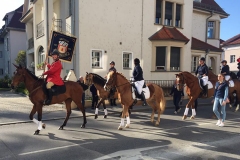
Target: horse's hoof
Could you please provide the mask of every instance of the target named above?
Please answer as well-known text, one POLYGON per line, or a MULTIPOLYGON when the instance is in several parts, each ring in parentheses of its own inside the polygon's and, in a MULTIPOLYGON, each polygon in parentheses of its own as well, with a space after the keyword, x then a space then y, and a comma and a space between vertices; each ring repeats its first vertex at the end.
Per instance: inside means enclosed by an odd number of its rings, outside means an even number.
POLYGON ((123 128, 124 127, 120 126, 119 125, 118 130, 123 130, 123 128))
POLYGON ((195 119, 195 117, 193 116, 191 116, 190 119, 195 119))
POLYGON ((154 119, 151 119, 151 123, 154 123, 154 119))
POLYGON ((98 117, 97 113, 96 115, 95 113, 95 119, 99 118, 98 117))
POLYGON ((40 132, 40 130, 36 130, 34 134, 34 135, 38 135, 40 132))
POLYGON ((130 124, 126 124, 125 127, 126 128, 130 128, 130 124))
POLYGON ((61 126, 60 125, 59 130, 63 130, 63 128, 65 127, 61 126))
POLYGON ((107 118, 107 115, 104 115, 104 118, 107 118))
POLYGON ((187 118, 187 116, 185 114, 182 118, 182 120, 186 120, 187 118))
POLYGON ((155 126, 159 126, 159 122, 157 122, 156 121, 155 126))
POLYGON ((239 109, 239 105, 235 110, 236 113, 239 109))
POLYGON ((46 129, 46 124, 43 123, 42 126, 43 129, 46 129))
POLYGON ((84 124, 80 126, 82 127, 80 128, 85 128, 85 124, 84 124))

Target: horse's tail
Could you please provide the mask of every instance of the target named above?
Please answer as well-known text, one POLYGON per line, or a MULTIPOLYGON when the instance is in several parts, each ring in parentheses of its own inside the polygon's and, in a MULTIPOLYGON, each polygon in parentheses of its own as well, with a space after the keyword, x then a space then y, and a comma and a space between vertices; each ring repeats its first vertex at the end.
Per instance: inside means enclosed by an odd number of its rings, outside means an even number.
POLYGON ((161 86, 159 86, 161 92, 160 95, 161 95, 160 98, 160 106, 161 114, 165 111, 166 103, 166 98, 165 100, 163 89, 162 90, 161 86))

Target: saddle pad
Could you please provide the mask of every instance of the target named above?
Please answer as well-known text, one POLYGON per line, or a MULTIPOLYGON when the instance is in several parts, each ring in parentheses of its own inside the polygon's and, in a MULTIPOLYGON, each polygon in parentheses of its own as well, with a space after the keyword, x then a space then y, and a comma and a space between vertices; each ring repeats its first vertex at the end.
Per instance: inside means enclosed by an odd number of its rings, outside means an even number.
POLYGON ((61 86, 54 85, 51 89, 53 93, 54 96, 65 93, 66 92, 66 88, 65 84, 61 86))
POLYGON ((229 83, 229 87, 234 87, 234 83, 233 80, 230 80, 229 83))
MULTIPOLYGON (((143 90, 145 97, 146 100, 150 98, 150 92, 148 87, 146 86, 147 87, 143 88, 143 90)), ((132 89, 132 95, 133 99, 142 100, 138 98, 136 98, 136 97, 133 86, 132 89)))
POLYGON ((208 88, 208 89, 212 89, 213 88, 213 84, 209 81, 207 82, 208 88))

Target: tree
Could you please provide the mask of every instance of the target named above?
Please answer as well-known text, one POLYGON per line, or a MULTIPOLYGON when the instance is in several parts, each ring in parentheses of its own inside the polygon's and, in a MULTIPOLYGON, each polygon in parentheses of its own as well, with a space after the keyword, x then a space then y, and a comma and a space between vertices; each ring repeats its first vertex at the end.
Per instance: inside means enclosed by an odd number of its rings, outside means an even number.
POLYGON ((26 67, 26 51, 21 50, 20 52, 19 50, 19 52, 16 59, 15 58, 15 62, 19 65, 23 65, 21 66, 26 67))

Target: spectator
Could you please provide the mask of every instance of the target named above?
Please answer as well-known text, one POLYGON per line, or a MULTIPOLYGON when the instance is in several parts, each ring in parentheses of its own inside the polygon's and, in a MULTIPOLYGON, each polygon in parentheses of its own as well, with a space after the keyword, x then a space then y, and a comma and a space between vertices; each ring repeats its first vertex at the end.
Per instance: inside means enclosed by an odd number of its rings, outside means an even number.
POLYGON ((89 89, 88 88, 88 86, 84 84, 84 81, 82 76, 80 76, 78 81, 77 82, 82 86, 83 90, 82 99, 82 104, 84 108, 85 106, 85 90, 89 89))
POLYGON ((90 92, 92 93, 92 107, 90 108, 95 109, 96 105, 97 105, 98 101, 97 89, 95 87, 93 83, 90 88, 90 92))
POLYGON ((181 99, 182 95, 183 97, 184 95, 183 91, 179 91, 177 90, 177 86, 176 81, 172 88, 170 95, 172 96, 173 94, 173 102, 175 106, 175 109, 174 114, 178 114, 176 113, 180 112, 181 108, 179 107, 179 103, 181 99))

